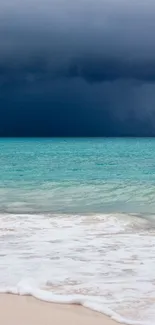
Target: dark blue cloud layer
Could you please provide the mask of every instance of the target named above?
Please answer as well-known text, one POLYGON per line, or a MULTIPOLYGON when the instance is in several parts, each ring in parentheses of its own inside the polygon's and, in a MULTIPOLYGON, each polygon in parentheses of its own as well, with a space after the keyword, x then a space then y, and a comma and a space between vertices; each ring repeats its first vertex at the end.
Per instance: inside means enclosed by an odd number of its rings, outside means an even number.
POLYGON ((78 1, 63 0, 51 1, 46 0, 20 1, 14 0, 8 4, 1 0, 0 10, 0 136, 150 136, 155 135, 155 44, 154 40, 155 20, 155 3, 151 0, 147 2, 141 1, 114 0, 78 1))

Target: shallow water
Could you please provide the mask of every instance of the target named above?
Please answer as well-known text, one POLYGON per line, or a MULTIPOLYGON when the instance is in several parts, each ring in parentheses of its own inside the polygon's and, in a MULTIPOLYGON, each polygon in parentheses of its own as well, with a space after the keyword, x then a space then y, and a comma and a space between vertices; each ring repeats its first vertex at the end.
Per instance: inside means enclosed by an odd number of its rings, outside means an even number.
POLYGON ((155 283, 154 276, 155 254, 154 190, 155 174, 155 139, 149 139, 61 139, 38 139, 12 140, 0 140, 0 278, 0 291, 8 291, 21 294, 28 293, 45 300, 65 302, 77 302, 110 315, 116 319, 135 324, 155 324, 155 283))

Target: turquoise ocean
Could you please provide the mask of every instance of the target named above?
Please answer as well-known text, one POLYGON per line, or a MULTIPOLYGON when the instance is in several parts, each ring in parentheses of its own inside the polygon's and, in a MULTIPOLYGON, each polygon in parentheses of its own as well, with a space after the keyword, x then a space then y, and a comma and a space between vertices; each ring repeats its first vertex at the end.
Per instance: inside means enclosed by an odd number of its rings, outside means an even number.
POLYGON ((155 138, 136 138, 54 139, 37 139, 0 139, 0 291, 18 294, 28 294, 47 301, 67 303, 78 303, 92 309, 105 313, 117 320, 128 324, 155 325, 155 138))

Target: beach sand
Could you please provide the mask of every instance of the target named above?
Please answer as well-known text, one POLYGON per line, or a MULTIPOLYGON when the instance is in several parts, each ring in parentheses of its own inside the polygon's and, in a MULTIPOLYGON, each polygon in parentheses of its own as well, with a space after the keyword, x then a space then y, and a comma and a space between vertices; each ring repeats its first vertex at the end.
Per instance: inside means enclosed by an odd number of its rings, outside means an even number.
POLYGON ((95 312, 83 307, 74 305, 63 305, 48 303, 37 300, 32 297, 24 296, 17 296, 9 294, 0 294, 0 324, 3 325, 63 325, 61 324, 82 325, 117 325, 118 323, 103 315, 99 313, 95 312))

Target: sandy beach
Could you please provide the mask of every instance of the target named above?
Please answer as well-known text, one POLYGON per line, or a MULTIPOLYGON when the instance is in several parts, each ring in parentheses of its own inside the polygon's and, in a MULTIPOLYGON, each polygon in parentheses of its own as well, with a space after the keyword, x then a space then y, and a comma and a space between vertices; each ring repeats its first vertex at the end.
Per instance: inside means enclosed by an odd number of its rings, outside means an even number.
POLYGON ((99 313, 93 312, 86 308, 80 306, 66 305, 61 305, 48 303, 37 300, 31 297, 25 296, 18 296, 7 294, 0 294, 0 324, 7 325, 52 325, 50 324, 59 325, 65 324, 84 325, 88 324, 91 325, 117 325, 118 323, 103 315, 99 313))

